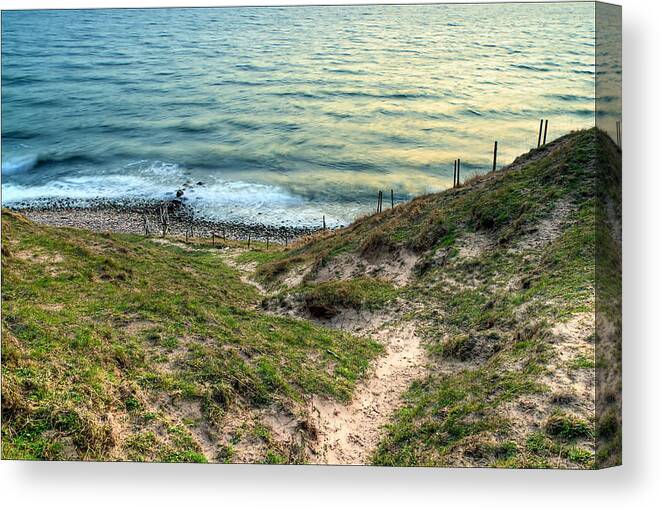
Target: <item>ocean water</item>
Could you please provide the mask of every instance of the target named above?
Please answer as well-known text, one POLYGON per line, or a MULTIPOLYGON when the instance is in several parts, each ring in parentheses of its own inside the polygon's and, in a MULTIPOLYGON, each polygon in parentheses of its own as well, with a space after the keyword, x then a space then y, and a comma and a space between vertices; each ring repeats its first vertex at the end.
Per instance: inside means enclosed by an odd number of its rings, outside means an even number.
POLYGON ((594 5, 589 3, 450 5, 124 10, 34 11, 2 12, 2 204, 15 205, 68 197, 83 205, 98 197, 122 202, 136 198, 167 198, 187 184, 184 197, 199 215, 217 219, 315 226, 325 214, 328 225, 344 224, 375 207, 378 190, 394 191, 397 202, 451 186, 454 159, 461 157, 464 177, 490 169, 494 140, 499 140, 499 166, 536 145, 539 118, 549 118, 549 139, 595 124, 594 5))

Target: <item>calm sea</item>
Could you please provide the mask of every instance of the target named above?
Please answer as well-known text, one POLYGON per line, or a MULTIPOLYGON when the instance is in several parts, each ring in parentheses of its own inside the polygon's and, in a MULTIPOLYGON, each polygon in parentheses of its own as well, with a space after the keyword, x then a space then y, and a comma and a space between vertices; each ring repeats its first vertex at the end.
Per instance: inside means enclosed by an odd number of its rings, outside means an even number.
POLYGON ((549 118, 549 140, 575 129, 594 125, 594 6, 589 3, 535 4, 317 7, 2 12, 2 188, 4 205, 66 197, 82 203, 97 196, 118 201, 142 197, 171 197, 188 182, 184 196, 199 214, 217 218, 280 224, 318 224, 323 214, 330 225, 341 224, 374 207, 378 190, 394 190, 397 201, 451 186, 454 159, 461 157, 465 176, 490 169, 494 140, 499 142, 499 164, 505 164, 536 144, 539 118, 549 118))

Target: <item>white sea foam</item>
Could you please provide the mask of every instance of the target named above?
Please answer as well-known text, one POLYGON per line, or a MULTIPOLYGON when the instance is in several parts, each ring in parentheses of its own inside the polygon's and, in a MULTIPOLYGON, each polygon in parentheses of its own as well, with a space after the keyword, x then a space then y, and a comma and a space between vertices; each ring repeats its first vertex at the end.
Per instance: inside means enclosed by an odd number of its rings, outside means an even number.
MULTIPOLYGON (((348 207, 344 204, 313 202, 294 194, 279 186, 209 178, 205 185, 190 185, 184 189, 184 200, 199 216, 212 220, 296 226, 321 226, 324 215, 327 226, 332 227, 348 223, 362 211, 359 206, 348 207)), ((140 171, 119 175, 78 176, 59 179, 35 186, 9 182, 3 183, 3 204, 8 205, 48 200, 66 199, 77 206, 86 206, 96 199, 124 201, 135 199, 170 199, 175 197, 175 193, 182 181, 183 171, 175 165, 156 164, 140 161, 140 171)))
POLYGON ((207 186, 200 186, 189 190, 186 194, 190 204, 204 217, 217 220, 231 220, 243 222, 277 225, 321 226, 324 216, 327 226, 332 227, 349 223, 364 210, 356 205, 349 207, 345 204, 322 202, 312 202, 302 197, 290 193, 281 187, 240 181, 218 181, 207 186))

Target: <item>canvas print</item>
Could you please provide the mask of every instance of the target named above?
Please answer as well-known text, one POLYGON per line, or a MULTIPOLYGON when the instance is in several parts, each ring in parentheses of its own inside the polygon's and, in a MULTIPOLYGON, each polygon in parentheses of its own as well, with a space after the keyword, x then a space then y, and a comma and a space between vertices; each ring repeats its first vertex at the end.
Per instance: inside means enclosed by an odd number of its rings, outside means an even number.
POLYGON ((621 7, 596 2, 57 10, 2 11, 2 460, 49 460, 591 469, 621 464, 621 189, 622 117, 621 7))

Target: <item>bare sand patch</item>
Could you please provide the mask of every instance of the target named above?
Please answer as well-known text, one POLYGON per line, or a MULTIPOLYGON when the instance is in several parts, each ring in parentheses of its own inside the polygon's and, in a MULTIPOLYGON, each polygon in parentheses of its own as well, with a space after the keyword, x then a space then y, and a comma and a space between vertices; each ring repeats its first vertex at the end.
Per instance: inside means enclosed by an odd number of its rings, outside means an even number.
POLYGON ((371 454, 379 443, 384 426, 401 403, 401 397, 408 387, 412 380, 422 375, 425 368, 425 353, 417 336, 413 324, 409 324, 389 326, 373 336, 384 344, 386 349, 385 355, 376 361, 371 374, 356 388, 352 401, 346 405, 317 397, 313 398, 309 409, 310 417, 317 430, 317 442, 313 444, 310 459, 311 463, 326 464, 368 464, 371 454))
POLYGON ((574 216, 575 207, 569 200, 559 200, 552 211, 549 216, 539 221, 522 236, 510 250, 517 252, 533 250, 539 250, 556 240, 565 230, 570 218, 574 216))
POLYGON ((362 276, 376 277, 392 283, 396 287, 404 287, 413 279, 413 269, 419 258, 408 251, 403 250, 391 255, 375 257, 368 260, 353 254, 343 254, 334 258, 326 265, 318 270, 313 280, 317 282, 322 282, 334 280, 347 280, 362 276))

